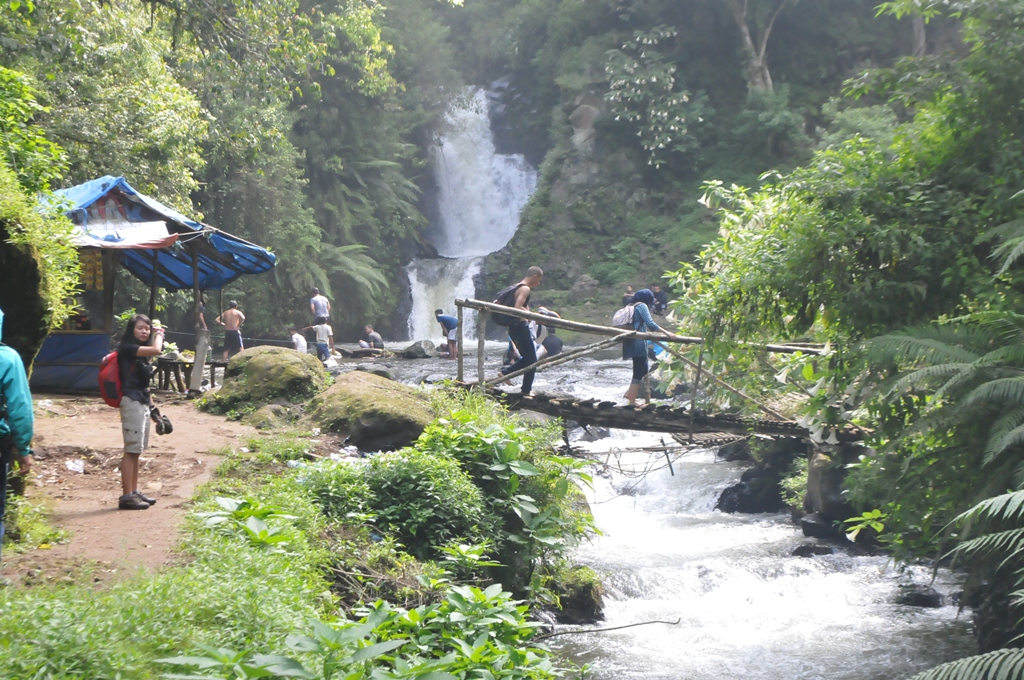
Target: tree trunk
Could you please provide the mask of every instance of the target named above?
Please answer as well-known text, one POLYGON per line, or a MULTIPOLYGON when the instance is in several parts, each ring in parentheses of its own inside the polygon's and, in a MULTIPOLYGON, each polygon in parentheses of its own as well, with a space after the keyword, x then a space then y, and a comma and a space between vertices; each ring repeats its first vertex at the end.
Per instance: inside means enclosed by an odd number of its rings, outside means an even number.
POLYGON ((919 15, 913 15, 912 20, 914 44, 912 55, 916 57, 924 56, 927 52, 927 38, 925 21, 923 17, 919 15))

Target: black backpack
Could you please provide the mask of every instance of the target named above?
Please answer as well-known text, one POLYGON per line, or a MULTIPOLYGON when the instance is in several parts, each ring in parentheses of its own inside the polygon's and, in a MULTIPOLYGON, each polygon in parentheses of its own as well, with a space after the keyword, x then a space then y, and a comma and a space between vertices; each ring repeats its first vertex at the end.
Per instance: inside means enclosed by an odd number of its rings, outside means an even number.
MULTIPOLYGON (((494 301, 494 304, 510 307, 514 307, 515 294, 518 289, 527 284, 519 283, 507 287, 501 290, 494 301)), ((492 313, 492 319, 498 325, 506 327, 517 321, 522 320, 518 317, 500 313, 492 313)))

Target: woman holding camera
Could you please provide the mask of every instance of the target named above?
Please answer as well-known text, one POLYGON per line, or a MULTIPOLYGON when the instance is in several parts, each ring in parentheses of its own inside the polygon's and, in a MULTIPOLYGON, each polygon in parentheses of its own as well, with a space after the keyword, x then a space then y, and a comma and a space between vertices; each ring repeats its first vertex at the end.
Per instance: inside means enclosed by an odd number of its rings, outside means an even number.
POLYGON ((154 372, 148 358, 162 354, 165 330, 161 327, 154 328, 150 318, 141 314, 135 314, 128 322, 117 353, 122 390, 120 409, 124 447, 124 453, 121 464, 122 494, 119 499, 118 508, 124 510, 145 510, 157 502, 138 491, 139 460, 142 453, 148 447, 151 413, 153 405, 149 384, 154 372))

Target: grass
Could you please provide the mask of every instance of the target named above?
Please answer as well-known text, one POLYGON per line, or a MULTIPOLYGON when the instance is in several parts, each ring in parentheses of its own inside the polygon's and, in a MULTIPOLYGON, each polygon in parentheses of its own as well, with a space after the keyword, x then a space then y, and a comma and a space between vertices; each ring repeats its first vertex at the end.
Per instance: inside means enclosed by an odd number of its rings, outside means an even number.
POLYGON ((183 551, 189 563, 157 573, 142 573, 102 591, 83 585, 0 590, 0 678, 88 678, 92 680, 157 678, 161 674, 154 660, 192 648, 198 643, 282 651, 285 636, 306 625, 310 619, 327 615, 335 607, 326 570, 332 555, 316 540, 324 521, 318 510, 275 466, 234 455, 223 462, 214 480, 200 488, 194 511, 212 509, 215 496, 236 494, 287 508, 296 530, 286 552, 255 548, 233 537, 206 529, 194 512, 190 514, 183 532, 183 551))
MULTIPOLYGON (((158 573, 142 572, 102 590, 79 583, 0 589, 0 678, 11 679, 155 680, 176 669, 157 663, 161 658, 200 654, 212 648, 288 655, 309 664, 317 659, 287 646, 288 637, 309 632, 314 621, 335 621, 358 604, 384 598, 401 607, 420 606, 420 617, 454 608, 451 574, 439 563, 416 561, 394 540, 356 518, 340 522, 325 516, 301 481, 308 470, 289 467, 288 462, 303 459, 312 445, 301 433, 249 440, 239 452, 226 452, 212 479, 198 489, 182 529, 181 562, 158 573), (271 506, 285 516, 266 519, 287 538, 284 543, 261 542, 246 533, 239 519, 210 526, 208 512, 225 510, 218 498, 248 499, 250 508, 271 506)), ((495 593, 476 591, 475 597, 489 606, 504 607, 499 624, 486 617, 472 627, 472 640, 490 629, 493 641, 508 635, 514 648, 525 648, 533 629, 495 593)), ((489 661, 524 678, 555 678, 543 649, 515 655, 495 648, 489 661)), ((449 651, 439 639, 420 648, 407 658, 415 664, 421 655, 432 668, 485 668, 468 656, 447 662, 449 651)), ((474 405, 483 420, 501 420, 508 417, 499 407, 483 402, 474 405)), ((439 412, 466 406, 465 398, 436 396, 439 412)), ((453 613, 439 625, 449 627, 456 638, 466 623, 453 613)), ((235 671, 223 669, 208 677, 237 678, 235 671)), ((385 668, 394 661, 382 659, 381 678, 394 677, 385 668)), ((466 672, 436 677, 478 677, 475 670, 466 672)), ((400 633, 374 630, 380 640, 400 633)))
POLYGON ((70 536, 69 532, 53 525, 48 521, 52 511, 51 502, 47 497, 40 495, 33 498, 9 494, 7 498, 5 518, 5 532, 3 550, 21 553, 32 549, 68 542, 70 536))

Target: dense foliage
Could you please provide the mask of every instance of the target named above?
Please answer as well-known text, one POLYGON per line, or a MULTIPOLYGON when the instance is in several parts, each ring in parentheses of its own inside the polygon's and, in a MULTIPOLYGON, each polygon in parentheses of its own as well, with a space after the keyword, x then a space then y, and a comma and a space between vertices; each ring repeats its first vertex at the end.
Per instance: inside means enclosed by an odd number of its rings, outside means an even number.
POLYGON ((373 458, 365 464, 323 462, 310 469, 304 481, 327 514, 342 521, 371 524, 421 559, 438 559, 447 553, 449 562, 489 568, 478 572, 490 575, 514 592, 545 595, 544 580, 562 568, 564 552, 593 530, 589 513, 578 506, 580 484, 590 483, 579 460, 553 455, 551 448, 559 433, 551 427, 527 426, 490 401, 476 394, 437 397, 435 408, 443 417, 428 427, 412 447, 373 458))
MULTIPOLYGON (((1024 87, 1022 71, 1024 4, 998 0, 944 5, 942 10, 961 19, 968 52, 900 59, 891 69, 871 70, 847 84, 847 94, 878 102, 843 120, 851 138, 835 137, 802 168, 768 178, 758 190, 709 182, 704 200, 721 218, 720 236, 697 260, 671 275, 680 294, 675 313, 710 340, 706 361, 719 375, 730 375, 755 395, 787 404, 820 442, 834 443, 837 427, 862 427, 866 449, 844 451, 849 498, 864 514, 849 524, 870 532, 902 558, 941 557, 968 534, 967 517, 998 514, 987 502, 963 516, 977 501, 1021 488, 1021 372, 1019 256, 1024 168, 1021 163, 1024 87), (823 356, 775 357, 737 340, 827 341, 823 356)), ((992 577, 1018 561, 1016 538, 1005 531, 963 543, 958 550, 987 585, 977 601, 1003 601, 1012 620, 999 635, 980 634, 983 652, 1010 644, 1019 630, 1019 601, 1013 579, 992 577)), ((937 670, 926 677, 980 677, 1018 665, 1019 655, 997 654, 937 670)), ((896 14, 916 11, 906 2, 886 6, 896 14)), ((670 380, 681 380, 683 365, 675 364, 670 380)), ((1013 525, 1017 518, 1012 512, 999 520, 1013 525)))
MULTIPOLYGON (((0 675, 6 678, 52 677, 125 678, 189 677, 234 680, 257 677, 470 679, 484 677, 546 680, 566 674, 534 640, 539 624, 527 620, 529 605, 486 576, 487 559, 474 569, 462 569, 478 555, 470 546, 456 546, 448 552, 459 559, 419 562, 379 531, 401 531, 400 522, 427 522, 427 533, 407 536, 409 550, 431 552, 414 540, 445 540, 437 528, 449 520, 437 512, 425 520, 412 513, 379 521, 368 531, 364 525, 374 520, 366 513, 336 514, 343 501, 331 492, 353 481, 338 482, 340 467, 295 465, 306 457, 308 437, 249 440, 242 453, 227 452, 212 481, 200 488, 187 520, 182 545, 188 560, 157 573, 140 573, 97 591, 88 572, 72 574, 85 582, 53 588, 0 589, 0 675)), ((365 484, 355 493, 363 510, 399 501, 423 509, 422 498, 391 496, 404 460, 415 459, 415 470, 444 485, 459 477, 459 462, 443 455, 412 451, 373 459, 387 482, 378 486, 383 498, 365 484)), ((439 492, 479 494, 463 472, 463 487, 439 492)), ((483 418, 505 418, 497 410, 483 418)))

